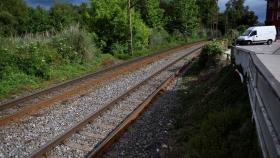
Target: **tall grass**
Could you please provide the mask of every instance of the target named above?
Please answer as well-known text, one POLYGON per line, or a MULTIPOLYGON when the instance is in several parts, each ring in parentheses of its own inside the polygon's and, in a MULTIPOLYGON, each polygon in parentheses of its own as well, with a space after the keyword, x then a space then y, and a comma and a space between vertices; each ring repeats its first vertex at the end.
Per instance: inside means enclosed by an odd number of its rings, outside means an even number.
POLYGON ((35 88, 39 86, 41 82, 47 81, 59 78, 65 78, 65 76, 72 76, 88 70, 98 65, 97 60, 100 56, 99 52, 96 48, 93 41, 91 35, 80 29, 78 25, 72 26, 60 33, 54 34, 56 33, 33 34, 29 34, 22 37, 18 37, 0 38, 0 99, 15 92, 23 88, 35 88))
POLYGON ((180 32, 176 31, 171 34, 162 29, 158 29, 152 30, 149 34, 149 39, 147 44, 135 47, 132 55, 127 53, 127 44, 115 43, 112 47, 112 55, 106 54, 102 54, 95 46, 95 42, 96 36, 80 29, 78 25, 74 25, 60 32, 48 32, 33 34, 27 34, 21 37, 0 37, 0 99, 7 98, 13 94, 17 94, 27 90, 45 86, 51 83, 71 78, 82 74, 83 73, 96 70, 106 62, 103 61, 112 61, 112 58, 129 59, 155 52, 164 48, 168 48, 199 39, 189 38, 185 38, 180 32))
POLYGON ((259 149, 254 125, 251 121, 251 115, 250 104, 247 92, 246 85, 242 85, 238 76, 235 74, 232 66, 221 67, 221 71, 214 71, 207 67, 202 70, 196 66, 189 71, 188 75, 183 78, 184 83, 183 84, 182 89, 179 93, 180 100, 181 105, 176 110, 176 120, 175 129, 177 133, 177 143, 178 149, 173 152, 170 157, 203 158, 257 158, 261 157, 260 149, 259 149))
POLYGON ((180 45, 197 41, 204 39, 207 39, 203 36, 197 37, 191 37, 187 38, 183 36, 183 34, 178 31, 174 31, 173 33, 169 33, 163 29, 158 28, 156 29, 152 29, 150 33, 149 40, 149 46, 141 49, 134 48, 134 50, 133 54, 128 54, 127 51, 127 44, 125 44, 115 43, 112 48, 113 55, 118 58, 121 59, 129 59, 145 55, 150 54, 163 49, 168 48, 169 48, 180 45))

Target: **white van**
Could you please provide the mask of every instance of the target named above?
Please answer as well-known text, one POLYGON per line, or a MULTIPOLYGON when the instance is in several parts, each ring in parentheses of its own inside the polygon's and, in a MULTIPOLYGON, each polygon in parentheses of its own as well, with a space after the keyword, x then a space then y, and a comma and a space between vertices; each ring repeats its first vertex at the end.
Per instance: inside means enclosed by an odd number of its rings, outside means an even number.
POLYGON ((268 45, 272 44, 272 42, 276 40, 276 27, 274 26, 258 26, 254 27, 251 27, 246 30, 242 35, 237 38, 237 44, 247 44, 249 45, 253 43, 267 43, 268 45))

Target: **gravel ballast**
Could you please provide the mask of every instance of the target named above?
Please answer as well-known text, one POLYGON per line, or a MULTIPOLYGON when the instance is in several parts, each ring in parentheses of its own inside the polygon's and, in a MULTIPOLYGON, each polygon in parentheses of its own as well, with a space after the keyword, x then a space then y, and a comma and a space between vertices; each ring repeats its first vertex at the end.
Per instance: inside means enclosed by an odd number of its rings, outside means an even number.
POLYGON ((199 46, 195 46, 186 50, 182 51, 141 68, 133 72, 119 76, 106 84, 99 87, 88 92, 86 95, 78 96, 50 107, 41 110, 35 115, 29 116, 18 122, 3 126, 0 127, 1 140, 0 144, 1 148, 0 153, 0 157, 25 157, 46 143, 62 133, 92 113, 119 96, 127 90, 134 86, 138 83, 159 70, 169 63, 175 60, 199 46))
MULTIPOLYGON (((179 68, 185 63, 183 59, 183 61, 179 62, 173 66, 164 71, 157 76, 153 78, 143 85, 141 86, 135 91, 129 94, 129 96, 114 105, 114 108, 104 113, 100 118, 88 125, 87 129, 81 129, 80 134, 82 135, 78 137, 74 135, 74 136, 68 139, 70 141, 70 145, 74 143, 75 144, 85 145, 91 149, 93 149, 96 144, 100 143, 103 139, 95 139, 89 136, 86 141, 83 137, 81 140, 83 133, 93 133, 103 135, 102 137, 104 138, 114 129, 133 111, 150 95, 172 74, 174 73, 174 70, 179 68), (114 126, 110 130, 101 128, 94 128, 96 123, 104 125, 109 125, 114 126), (93 130, 87 130, 90 126, 93 130)), ((61 157, 84 157, 87 153, 87 151, 73 149, 68 147, 67 143, 64 143, 51 152, 51 155, 55 155, 61 157)))
POLYGON ((176 98, 177 81, 174 81, 168 88, 164 93, 157 97, 153 104, 151 104, 139 118, 134 122, 117 142, 112 145, 103 157, 106 158, 135 158, 144 157, 142 158, 151 157, 165 157, 165 153, 172 148, 168 145, 169 139, 169 131, 172 129, 174 121, 173 117, 171 116, 171 112, 176 105, 177 97, 176 98))

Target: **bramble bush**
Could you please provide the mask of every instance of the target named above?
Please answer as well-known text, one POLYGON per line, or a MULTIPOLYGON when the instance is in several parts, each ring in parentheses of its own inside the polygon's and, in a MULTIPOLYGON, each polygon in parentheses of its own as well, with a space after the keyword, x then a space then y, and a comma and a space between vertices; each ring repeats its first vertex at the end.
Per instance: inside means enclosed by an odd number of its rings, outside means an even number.
POLYGON ((167 42, 170 36, 167 31, 161 28, 162 29, 153 29, 151 30, 151 34, 149 40, 149 46, 151 47, 155 47, 155 46, 163 44, 167 42))
MULTIPOLYGON (((180 91, 181 105, 176 110, 175 116, 176 120, 175 129, 178 134, 177 141, 182 148, 176 153, 180 154, 176 157, 197 158, 225 158, 257 158, 261 157, 261 153, 257 141, 254 125, 251 120, 251 114, 249 98, 248 97, 246 85, 241 84, 238 75, 235 74, 233 66, 227 66, 216 72, 204 72, 197 76, 197 73, 189 72, 190 76, 186 76, 184 80, 184 88, 180 91)), ((192 71, 197 71, 196 69, 192 71)))
POLYGON ((96 50, 95 49, 90 37, 88 34, 78 29, 79 26, 73 26, 58 35, 53 38, 51 42, 51 46, 56 49, 62 63, 67 63, 65 64, 74 63, 82 63, 92 59, 93 54, 92 51, 96 50))
POLYGON ((80 29, 78 25, 69 28, 55 35, 46 37, 43 35, 27 35, 24 37, 14 37, 0 38, 0 80, 1 78, 0 87, 0 98, 7 94, 11 91, 20 88, 29 83, 32 85, 37 85, 33 83, 52 79, 58 77, 52 75, 59 75, 60 69, 63 69, 63 73, 69 73, 68 75, 84 70, 83 65, 90 63, 94 63, 92 58, 98 56, 98 50, 96 49, 93 41, 91 35, 80 29), (73 73, 71 65, 80 68, 74 71, 73 73), (70 69, 65 69, 64 67, 68 67, 70 69))
POLYGON ((82 64, 92 59, 95 51, 97 52, 89 35, 80 30, 77 25, 66 30, 61 33, 54 36, 49 39, 41 37, 35 40, 26 38, 18 39, 8 39, 9 44, 2 44, 0 47, 0 53, 1 57, 0 62, 0 77, 3 77, 6 67, 16 67, 28 75, 33 75, 40 78, 45 79, 50 79, 50 73, 49 71, 51 67, 55 67, 59 65, 75 63, 82 64))
POLYGON ((206 67, 204 66, 216 64, 216 60, 217 56, 221 55, 223 52, 223 44, 222 42, 218 42, 214 41, 216 42, 212 42, 203 47, 203 48, 200 55, 199 56, 199 65, 202 67, 206 67))

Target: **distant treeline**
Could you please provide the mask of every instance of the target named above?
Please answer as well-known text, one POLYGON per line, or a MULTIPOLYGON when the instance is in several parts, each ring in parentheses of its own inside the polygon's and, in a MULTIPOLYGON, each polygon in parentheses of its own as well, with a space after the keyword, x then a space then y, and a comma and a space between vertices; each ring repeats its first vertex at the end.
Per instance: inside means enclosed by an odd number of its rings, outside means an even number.
POLYGON ((51 8, 47 9, 40 7, 33 8, 28 6, 24 0, 0 0, 0 99, 16 94, 27 89, 37 88, 43 86, 42 82, 47 81, 62 80, 88 72, 102 67, 102 63, 106 63, 107 58, 113 58, 126 59, 147 54, 153 51, 192 41, 197 39, 210 37, 214 35, 213 31, 214 29, 213 24, 219 20, 219 32, 222 34, 236 28, 243 29, 248 25, 252 25, 257 23, 257 18, 244 5, 244 0, 230 0, 227 5, 226 14, 218 14, 218 7, 215 0, 131 0, 131 6, 130 11, 132 19, 133 49, 134 53, 128 53, 128 37, 129 33, 127 0, 92 0, 88 3, 84 3, 78 6, 66 3, 56 3, 51 8))
MULTIPOLYGON (((47 10, 41 7, 34 8, 27 6, 24 0, 0 0, 0 36, 23 35, 27 33, 38 33, 47 31, 56 32, 63 30, 65 28, 77 23, 89 32, 96 35, 96 40, 101 48, 106 48, 111 47, 115 44, 125 45, 127 40, 127 0, 91 0, 89 4, 83 2, 80 6, 64 3, 56 3, 54 6, 47 10)), ((136 35, 134 39, 136 47, 147 46, 151 32, 160 31, 158 32, 166 31, 170 34, 176 34, 180 33, 184 38, 191 38, 197 36, 207 35, 213 26, 214 21, 219 19, 219 29, 222 33, 233 28, 239 28, 248 25, 253 25, 257 23, 257 18, 252 11, 249 11, 248 7, 244 6, 244 0, 230 0, 227 4, 227 8, 224 14, 218 14, 218 7, 215 0, 132 0, 133 32, 136 35)))

